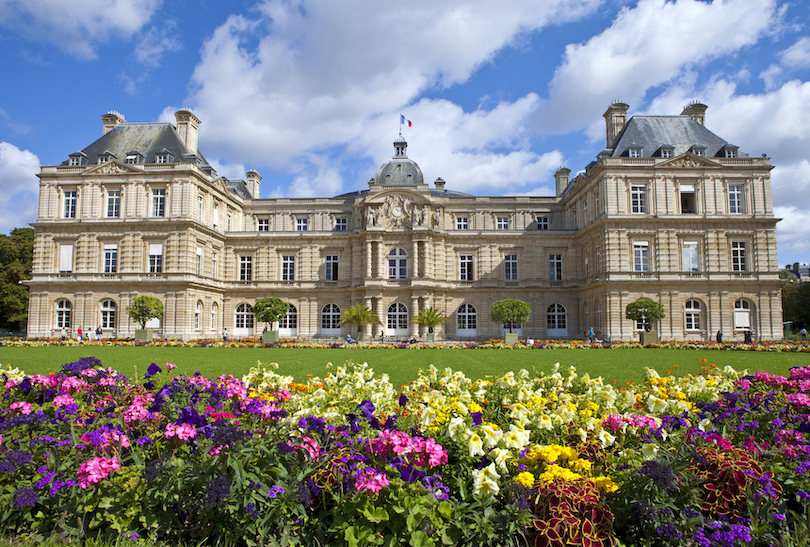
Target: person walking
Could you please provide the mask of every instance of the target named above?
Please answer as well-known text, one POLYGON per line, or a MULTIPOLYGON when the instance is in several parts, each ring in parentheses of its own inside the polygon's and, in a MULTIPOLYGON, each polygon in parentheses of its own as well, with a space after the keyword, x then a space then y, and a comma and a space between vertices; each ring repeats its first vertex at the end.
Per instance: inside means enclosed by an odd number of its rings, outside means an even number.
POLYGON ((589 342, 593 343, 595 339, 595 333, 593 327, 590 327, 588 334, 589 338, 589 342))
POLYGON ((807 336, 807 332, 806 328, 802 328, 800 332, 801 335, 803 340, 806 340, 807 336))
POLYGON ((99 341, 100 340, 102 339, 103 331, 101 326, 98 326, 96 330, 96 337, 99 341))
POLYGON ((62 327, 60 335, 62 340, 66 340, 67 336, 67 332, 65 327, 62 327))
POLYGON ((716 339, 717 343, 722 343, 723 341, 723 334, 719 329, 716 335, 716 339))
POLYGON ((222 335, 223 341, 227 342, 229 341, 228 338, 227 328, 224 328, 222 332, 222 335))
POLYGON ((79 326, 77 330, 77 337, 78 341, 82 341, 83 339, 83 331, 81 326, 79 326))

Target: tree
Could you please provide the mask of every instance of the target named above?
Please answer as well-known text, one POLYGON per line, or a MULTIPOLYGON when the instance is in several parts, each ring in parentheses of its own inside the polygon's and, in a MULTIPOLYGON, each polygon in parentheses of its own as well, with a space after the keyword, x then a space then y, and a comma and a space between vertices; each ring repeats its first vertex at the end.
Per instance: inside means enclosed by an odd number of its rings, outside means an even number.
POLYGON ((519 325, 524 323, 529 319, 531 311, 530 305, 521 300, 513 299, 505 299, 494 302, 491 312, 491 320, 496 323, 508 325, 511 334, 513 326, 519 325))
POLYGON ((24 330, 28 315, 29 287, 21 282, 31 279, 34 237, 34 228, 15 228, 7 235, 0 235, 0 327, 13 330, 24 330))
POLYGON ((652 324, 666 317, 663 305, 661 303, 648 299, 641 299, 631 303, 626 306, 626 318, 637 322, 642 321, 645 331, 650 331, 652 324))
POLYGON ((428 333, 433 333, 436 326, 450 321, 450 318, 444 315, 444 313, 431 307, 419 311, 417 315, 411 322, 428 328, 428 333))
POLYGON ((273 323, 277 322, 284 318, 288 312, 289 308, 289 304, 278 298, 270 297, 256 301, 253 307, 254 316, 257 321, 271 323, 271 328, 273 323))
POLYGON ((163 303, 157 298, 152 296, 141 296, 133 298, 131 304, 125 309, 132 320, 140 324, 140 329, 145 329, 147 321, 154 318, 161 318, 164 311, 163 303))
POLYGON ((344 311, 341 316, 340 324, 352 324, 357 326, 357 332, 360 333, 363 326, 373 324, 382 324, 382 321, 377 313, 364 304, 358 303, 344 311))
POLYGON ((794 282, 787 281, 782 287, 781 292, 783 311, 783 321, 787 322, 791 322, 790 327, 794 332, 803 328, 810 328, 810 282, 801 282, 797 280, 794 282))

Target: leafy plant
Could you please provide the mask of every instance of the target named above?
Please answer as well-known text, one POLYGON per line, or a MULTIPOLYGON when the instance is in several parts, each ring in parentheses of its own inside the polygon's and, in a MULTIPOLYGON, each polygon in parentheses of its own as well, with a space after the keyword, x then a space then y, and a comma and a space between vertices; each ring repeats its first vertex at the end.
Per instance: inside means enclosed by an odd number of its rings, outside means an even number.
POLYGON ((126 311, 132 320, 140 324, 140 329, 145 329, 147 321, 154 318, 162 318, 164 311, 163 303, 157 298, 152 296, 138 296, 133 299, 130 305, 126 307, 126 311))
POLYGON ((444 313, 432 307, 427 308, 419 311, 417 315, 411 322, 425 327, 428 329, 428 333, 433 333, 436 326, 450 321, 450 318, 444 315, 444 313))
POLYGON ((664 307, 661 303, 648 299, 641 299, 631 303, 626 306, 626 318, 634 321, 643 323, 645 331, 650 331, 652 324, 666 317, 664 307))
POLYGON ((254 316, 257 321, 269 323, 273 324, 285 317, 289 309, 289 304, 278 298, 271 297, 257 300, 253 306, 253 310, 254 316))
POLYGON ((365 325, 382 324, 382 322, 378 314, 363 303, 358 303, 342 312, 340 324, 352 324, 357 326, 357 332, 360 333, 365 325))
POLYGON ((494 302, 490 315, 493 322, 501 324, 507 325, 511 334, 513 326, 519 325, 524 323, 529 319, 531 311, 529 304, 521 300, 513 299, 505 299, 494 302))

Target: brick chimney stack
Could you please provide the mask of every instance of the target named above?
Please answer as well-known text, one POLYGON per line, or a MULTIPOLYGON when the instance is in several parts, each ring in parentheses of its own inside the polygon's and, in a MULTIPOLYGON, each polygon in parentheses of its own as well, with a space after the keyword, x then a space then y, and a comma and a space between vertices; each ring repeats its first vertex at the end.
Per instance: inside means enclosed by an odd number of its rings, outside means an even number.
POLYGON ((554 177, 556 182, 556 195, 560 196, 569 184, 569 180, 571 170, 565 167, 560 167, 555 173, 554 177))
POLYGON ((603 115, 606 121, 606 148, 613 148, 616 139, 626 123, 626 114, 630 105, 617 101, 610 105, 603 115))
POLYGON ((102 135, 106 134, 117 126, 117 125, 126 123, 126 122, 122 114, 116 111, 112 110, 106 114, 100 117, 103 121, 103 131, 102 135))
POLYGON ((247 182, 246 186, 251 195, 255 199, 260 199, 260 182, 262 178, 257 171, 251 169, 246 172, 246 176, 247 182))
POLYGON ((177 131, 180 137, 191 154, 197 154, 198 136, 198 132, 201 122, 191 109, 181 109, 175 113, 177 124, 177 131))

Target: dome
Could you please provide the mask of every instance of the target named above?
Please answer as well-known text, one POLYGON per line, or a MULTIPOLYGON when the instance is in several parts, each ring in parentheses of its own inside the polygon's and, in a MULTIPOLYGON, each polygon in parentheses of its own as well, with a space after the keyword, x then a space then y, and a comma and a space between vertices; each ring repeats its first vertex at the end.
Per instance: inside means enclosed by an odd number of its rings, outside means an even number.
POLYGON ((407 146, 407 142, 401 134, 394 141, 395 154, 393 158, 382 165, 375 176, 374 180, 377 184, 384 185, 408 186, 424 184, 424 179, 421 170, 417 164, 408 158, 406 152, 407 146))

